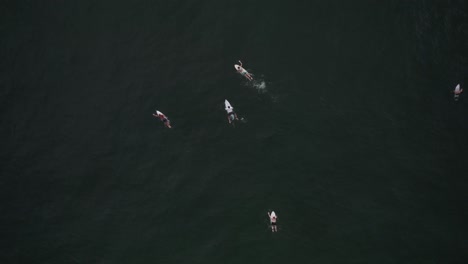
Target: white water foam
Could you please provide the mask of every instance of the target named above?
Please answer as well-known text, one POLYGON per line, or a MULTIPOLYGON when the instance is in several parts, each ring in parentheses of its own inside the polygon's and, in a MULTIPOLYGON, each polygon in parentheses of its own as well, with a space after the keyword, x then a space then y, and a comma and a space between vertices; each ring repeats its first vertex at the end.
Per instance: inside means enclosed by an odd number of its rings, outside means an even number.
POLYGON ((256 88, 259 93, 265 93, 267 91, 266 86, 266 85, 265 81, 261 80, 257 81, 253 81, 253 84, 252 84, 254 88, 256 88))

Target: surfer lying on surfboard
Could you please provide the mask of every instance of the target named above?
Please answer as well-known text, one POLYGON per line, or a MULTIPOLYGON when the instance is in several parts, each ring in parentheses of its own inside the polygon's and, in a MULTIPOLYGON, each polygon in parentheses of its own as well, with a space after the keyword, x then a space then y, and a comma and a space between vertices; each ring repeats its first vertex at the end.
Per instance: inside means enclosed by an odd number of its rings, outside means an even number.
POLYGON ((277 217, 274 211, 270 212, 272 213, 269 212, 267 213, 270 219, 271 228, 272 232, 277 232, 277 227, 276 223, 277 221, 277 217))
POLYGON ((227 118, 230 124, 235 120, 239 120, 236 113, 234 112, 233 108, 227 100, 225 100, 225 109, 227 112, 227 118))
POLYGON ((163 113, 157 110, 156 109, 156 113, 153 113, 153 117, 154 116, 160 119, 164 124, 167 128, 171 128, 170 121, 163 113))
POLYGON ((253 78, 250 73, 245 70, 242 66, 242 62, 239 60, 240 65, 235 64, 234 66, 237 71, 238 72, 242 75, 246 77, 250 82, 251 80, 252 82, 253 78))
POLYGON ((457 101, 458 101, 459 96, 463 91, 464 90, 460 88, 460 84, 458 84, 453 92, 454 92, 454 100, 457 101))

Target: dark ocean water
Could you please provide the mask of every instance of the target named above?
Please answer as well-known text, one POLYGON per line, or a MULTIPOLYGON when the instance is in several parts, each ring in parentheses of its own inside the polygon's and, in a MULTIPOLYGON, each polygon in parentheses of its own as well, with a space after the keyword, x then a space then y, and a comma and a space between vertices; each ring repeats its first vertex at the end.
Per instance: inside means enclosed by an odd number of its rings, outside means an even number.
POLYGON ((82 1, 5 1, 0 4, 0 106, 1 166, 0 263, 468 263, 467 193, 468 93, 455 103, 450 92, 458 82, 464 87, 468 80, 468 1, 147 1, 82 1), (222 105, 227 98, 246 121, 230 128, 222 105), (236 73, 232 65, 240 59, 255 76, 255 83, 249 83, 236 73), (279 233, 271 234, 268 225, 267 210, 275 210, 279 218, 279 233), (157 108, 172 120, 173 129, 166 129, 151 114, 157 108))

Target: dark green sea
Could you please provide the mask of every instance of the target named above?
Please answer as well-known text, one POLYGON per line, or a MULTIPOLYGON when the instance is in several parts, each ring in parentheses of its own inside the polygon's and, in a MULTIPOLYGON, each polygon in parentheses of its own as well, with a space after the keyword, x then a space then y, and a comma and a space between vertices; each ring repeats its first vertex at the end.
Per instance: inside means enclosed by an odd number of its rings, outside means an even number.
POLYGON ((132 263, 271 263, 393 263, 468 263, 468 91, 455 103, 451 91, 459 83, 468 90, 468 2, 463 0, 328 1, 134 0, 89 0, 73 1, 3 0, 0 9, 0 263, 132 263), (222 102, 227 98, 244 121, 229 127, 222 102), (232 66, 240 59, 254 76, 254 83, 243 79, 232 66), (157 108, 170 118, 173 128, 168 130, 152 114, 157 108), (267 213, 271 209, 278 214, 278 233, 270 232, 267 213))

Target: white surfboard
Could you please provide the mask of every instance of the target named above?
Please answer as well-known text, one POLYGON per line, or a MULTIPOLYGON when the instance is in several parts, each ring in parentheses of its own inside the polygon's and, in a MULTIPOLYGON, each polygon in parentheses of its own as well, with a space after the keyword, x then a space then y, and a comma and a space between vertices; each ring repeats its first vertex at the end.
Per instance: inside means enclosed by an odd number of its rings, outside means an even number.
POLYGON ((156 114, 160 116, 162 116, 167 119, 169 118, 166 116, 161 112, 157 110, 156 109, 156 114))
POLYGON ((458 101, 460 93, 460 84, 459 84, 455 87, 454 92, 454 100, 457 101, 458 101))
POLYGON ((228 111, 228 109, 234 110, 233 109, 233 108, 229 102, 227 101, 229 100, 225 100, 225 110, 228 111))
POLYGON ((250 81, 254 80, 253 79, 250 73, 245 69, 242 66, 235 64, 234 67, 238 72, 250 81))
POLYGON ((276 215, 274 211, 272 211, 270 215, 270 217, 276 217, 276 215))

